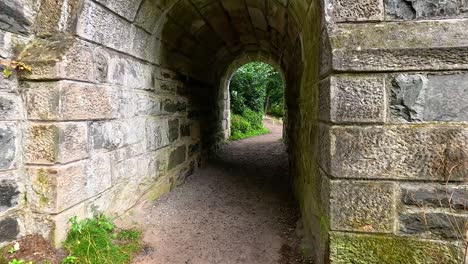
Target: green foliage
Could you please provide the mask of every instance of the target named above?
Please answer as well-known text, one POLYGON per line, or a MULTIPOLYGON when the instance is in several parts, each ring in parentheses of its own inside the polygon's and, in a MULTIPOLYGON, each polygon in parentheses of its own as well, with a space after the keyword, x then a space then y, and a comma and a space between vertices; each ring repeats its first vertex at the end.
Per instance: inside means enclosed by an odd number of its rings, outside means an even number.
POLYGON ((14 259, 7 264, 33 264, 31 261, 27 262, 21 259, 21 260, 14 259))
POLYGON ((256 112, 269 112, 270 107, 274 105, 283 105, 284 90, 282 80, 280 74, 271 66, 267 64, 258 62, 253 62, 245 65, 238 69, 232 78, 230 83, 231 109, 234 114, 242 115, 247 108, 256 112))
POLYGON ((231 117, 231 135, 230 140, 238 140, 242 139, 256 136, 270 132, 262 125, 262 113, 256 113, 249 109, 247 109, 242 116, 234 114, 231 117))
POLYGON ((64 244, 64 248, 69 251, 70 255, 62 261, 63 264, 68 264, 75 263, 79 264, 83 263, 90 264, 119 264, 130 263, 133 253, 138 250, 141 233, 134 230, 122 230, 118 231, 114 224, 107 218, 103 215, 99 215, 79 222, 76 217, 70 219, 71 225, 71 229, 64 244))
POLYGON ((73 256, 68 256, 64 258, 61 263, 64 264, 73 264, 77 263, 77 257, 73 256))
POLYGON ((284 117, 284 106, 283 102, 280 103, 269 106, 271 107, 268 110, 268 114, 275 117, 284 117))

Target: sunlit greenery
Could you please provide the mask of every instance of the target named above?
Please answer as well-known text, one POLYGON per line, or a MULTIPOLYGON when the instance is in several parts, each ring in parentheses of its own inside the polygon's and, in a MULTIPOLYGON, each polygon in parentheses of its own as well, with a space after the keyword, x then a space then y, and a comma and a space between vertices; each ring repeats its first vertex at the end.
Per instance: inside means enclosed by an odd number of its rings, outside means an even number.
POLYGON ((232 115, 231 122, 231 139, 241 139, 269 132, 262 124, 263 115, 266 113, 278 117, 283 117, 284 113, 284 105, 283 101, 284 93, 282 79, 279 73, 271 66, 267 64, 259 62, 254 62, 245 65, 238 69, 232 78, 230 84, 231 106, 232 115))

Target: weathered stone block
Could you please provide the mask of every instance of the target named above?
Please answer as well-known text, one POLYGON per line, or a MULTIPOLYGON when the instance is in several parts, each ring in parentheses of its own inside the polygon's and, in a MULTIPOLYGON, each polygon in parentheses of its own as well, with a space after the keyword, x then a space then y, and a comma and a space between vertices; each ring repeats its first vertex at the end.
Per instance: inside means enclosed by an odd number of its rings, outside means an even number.
POLYGON ((116 13, 125 18, 131 21, 133 21, 135 17, 139 7, 142 0, 126 1, 128 0, 111 0, 113 1, 105 0, 97 0, 97 1, 116 13))
POLYGON ((78 19, 76 31, 78 35, 84 38, 123 52, 127 52, 131 51, 131 41, 132 27, 131 23, 106 10, 106 9, 91 1, 85 1, 82 11, 78 19))
POLYGON ((450 0, 446 1, 434 1, 416 0, 412 1, 408 0, 387 0, 385 1, 387 17, 390 19, 402 19, 407 20, 414 19, 443 18, 443 19, 459 17, 468 17, 468 3, 465 1, 450 0))
POLYGON ((460 215, 443 213, 423 212, 418 213, 401 213, 399 217, 400 225, 400 233, 415 235, 416 234, 445 239, 454 239, 463 240, 466 234, 466 228, 468 225, 468 215, 460 215))
POLYGON ((448 21, 441 20, 437 21, 382 23, 339 24, 335 25, 330 33, 330 39, 333 55, 333 69, 340 71, 384 71, 423 70, 464 69, 468 68, 468 39, 467 34, 468 20, 462 20, 448 21))
POLYGON ((155 116, 160 114, 161 112, 161 100, 159 97, 155 96, 152 93, 146 92, 142 94, 139 93, 134 95, 135 99, 135 113, 133 114, 140 116, 155 116))
POLYGON ((17 128, 15 124, 7 123, 0 123, 0 170, 7 170, 13 168, 15 165, 16 158, 18 146, 17 145, 17 128))
POLYGON ((49 83, 28 83, 27 87, 28 89, 26 94, 28 119, 35 120, 90 120, 110 118, 114 116, 111 101, 113 97, 111 91, 105 87, 95 85, 66 81, 60 81, 49 83))
POLYGON ((9 180, 0 180, 0 212, 6 211, 7 210, 13 207, 18 204, 18 197, 20 193, 18 189, 18 187, 15 181, 9 180))
POLYGON ((132 118, 134 119, 119 120, 96 122, 92 123, 90 127, 90 135, 92 139, 92 145, 94 149, 102 149, 110 151, 126 146, 138 143, 144 140, 145 126, 145 118, 132 118))
POLYGON ((25 162, 31 164, 44 164, 65 163, 82 159, 88 157, 88 144, 87 123, 56 123, 49 125, 44 125, 38 124, 28 126, 25 135, 24 152, 25 158, 25 162))
POLYGON ((23 112, 22 109, 22 104, 21 97, 17 95, 13 94, 0 94, 0 120, 20 120, 24 118, 23 112))
POLYGON ((56 37, 44 39, 37 38, 26 45, 20 56, 24 62, 32 67, 32 72, 21 77, 25 79, 38 80, 64 79, 94 82, 95 78, 92 68, 94 63, 93 58, 93 45, 84 41, 73 38, 56 37))
POLYGON ((139 9, 135 19, 135 24, 141 27, 147 31, 153 33, 157 25, 159 20, 162 19, 163 15, 162 16, 163 11, 159 8, 157 4, 156 5, 157 0, 143 0, 142 5, 141 3, 141 8, 139 9))
POLYGON ((320 100, 320 119, 327 121, 331 121, 335 123, 358 122, 369 122, 384 123, 386 114, 385 93, 385 81, 383 77, 363 76, 339 76, 331 76, 330 79, 321 82, 319 94, 320 100))
POLYGON ((332 6, 332 12, 335 22, 358 21, 369 21, 376 20, 378 21, 383 20, 384 14, 384 8, 382 0, 366 0, 362 1, 344 0, 337 0, 333 1, 330 1, 329 5, 332 6))
POLYGON ((175 141, 179 138, 179 120, 177 119, 172 120, 168 121, 169 131, 169 140, 171 143, 175 141))
MULTIPOLYGON (((365 127, 331 127, 329 132, 330 140, 330 155, 323 154, 321 160, 322 166, 328 169, 328 173, 339 178, 402 179, 445 181, 462 181, 467 179, 468 171, 468 156, 466 152, 468 139, 468 130, 455 126, 391 126, 381 127, 377 126, 365 127)), ((324 147, 321 153, 326 153, 327 144, 321 143, 324 147)))
POLYGON ((412 264, 416 263, 437 264, 441 263, 456 264, 460 261, 460 253, 457 247, 452 244, 427 240, 419 240, 405 237, 373 235, 361 235, 349 233, 344 233, 332 232, 330 239, 330 260, 332 264, 341 264, 356 263, 357 259, 361 263, 391 263, 412 264))
POLYGON ((181 138, 182 137, 190 137, 191 135, 191 124, 182 124, 180 127, 181 138))
POLYGON ((146 134, 147 150, 156 150, 169 145, 171 141, 170 139, 168 121, 164 119, 150 118, 146 120, 146 134))
POLYGON ((468 73, 449 73, 431 74, 420 73, 416 74, 400 74, 391 79, 390 84, 391 94, 390 111, 393 121, 408 122, 439 121, 468 121, 468 110, 467 106, 468 98, 466 91, 468 88, 468 73))
POLYGON ((31 189, 28 193, 28 199, 33 209, 38 212, 56 214, 68 209, 73 206, 102 192, 111 186, 111 180, 110 159, 105 156, 100 156, 88 161, 82 161, 62 166, 39 168, 41 167, 33 167, 27 168, 27 173, 31 182, 31 189))
POLYGON ((181 101, 175 101, 170 99, 166 99, 163 104, 163 108, 164 112, 169 113, 183 112, 187 109, 187 105, 185 102, 181 101))
POLYGON ((338 231, 377 232, 378 233, 393 233, 395 213, 395 186, 393 183, 381 182, 343 181, 331 181, 330 212, 330 229, 338 231))
POLYGON ((468 186, 464 185, 457 186, 443 185, 418 186, 408 185, 403 185, 401 191, 402 195, 401 200, 404 205, 417 206, 418 208, 437 207, 449 208, 457 210, 468 210, 468 186))
POLYGON ((169 170, 183 163, 186 159, 186 154, 187 148, 184 144, 184 146, 180 146, 173 150, 170 155, 169 160, 168 168, 169 170))
POLYGON ((16 239, 20 232, 18 223, 17 219, 11 218, 12 217, 8 217, 1 220, 0 221, 0 242, 8 242, 16 239))
POLYGON ((19 0, 14 1, 2 1, 0 4, 0 28, 14 33, 27 34, 30 30, 33 25, 38 9, 39 3, 33 1, 19 0))

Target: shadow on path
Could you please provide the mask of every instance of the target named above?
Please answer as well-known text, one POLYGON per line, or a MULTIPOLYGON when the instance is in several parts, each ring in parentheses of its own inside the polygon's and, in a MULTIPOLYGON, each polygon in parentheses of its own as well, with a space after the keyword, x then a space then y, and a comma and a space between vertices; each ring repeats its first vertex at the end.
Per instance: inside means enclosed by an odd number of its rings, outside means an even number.
POLYGON ((133 263, 172 264, 186 263, 195 264, 216 263, 229 264, 240 263, 244 264, 303 263, 299 253, 299 241, 295 234, 295 228, 298 216, 289 187, 288 178, 287 157, 281 138, 282 125, 267 119, 265 123, 272 133, 253 138, 229 143, 222 148, 216 157, 194 175, 182 186, 151 204, 147 204, 132 217, 144 228, 144 242, 149 246, 133 263))

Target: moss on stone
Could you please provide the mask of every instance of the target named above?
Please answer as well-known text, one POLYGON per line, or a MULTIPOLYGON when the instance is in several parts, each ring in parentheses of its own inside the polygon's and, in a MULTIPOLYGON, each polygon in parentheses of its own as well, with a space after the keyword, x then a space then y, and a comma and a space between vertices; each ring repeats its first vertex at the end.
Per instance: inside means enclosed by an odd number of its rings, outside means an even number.
POLYGON ((332 233, 331 238, 330 247, 331 263, 336 264, 340 263, 353 264, 385 263, 414 264, 438 264, 442 263, 447 264, 454 264, 459 263, 460 254, 458 248, 452 244, 425 240, 420 240, 404 237, 376 235, 363 235, 347 233, 332 233))

